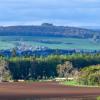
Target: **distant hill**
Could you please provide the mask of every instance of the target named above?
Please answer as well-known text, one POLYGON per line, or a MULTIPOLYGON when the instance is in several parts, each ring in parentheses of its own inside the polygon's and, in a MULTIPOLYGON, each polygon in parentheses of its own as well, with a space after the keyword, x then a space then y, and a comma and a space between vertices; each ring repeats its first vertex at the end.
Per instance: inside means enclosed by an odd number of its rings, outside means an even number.
POLYGON ((96 30, 100 30, 100 26, 80 26, 83 28, 91 29, 96 30))
POLYGON ((55 36, 70 37, 85 38, 92 38, 95 36, 93 35, 100 34, 100 32, 95 30, 80 28, 75 27, 61 26, 54 26, 53 24, 45 23, 41 24, 43 25, 37 26, 12 26, 2 27, 1 25, 0 30, 0 36, 35 36, 33 35, 37 36, 35 35, 44 36, 55 36))

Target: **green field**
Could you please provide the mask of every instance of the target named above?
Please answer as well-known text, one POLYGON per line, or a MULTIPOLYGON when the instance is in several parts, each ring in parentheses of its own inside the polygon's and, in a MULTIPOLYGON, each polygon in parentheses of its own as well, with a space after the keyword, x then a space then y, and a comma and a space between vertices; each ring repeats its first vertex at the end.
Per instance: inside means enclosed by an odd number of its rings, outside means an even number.
POLYGON ((0 49, 6 49, 15 47, 15 43, 20 42, 18 41, 23 42, 28 45, 35 46, 44 46, 55 49, 85 49, 96 50, 100 50, 100 43, 96 43, 91 41, 88 39, 82 39, 72 38, 68 38, 60 37, 62 38, 58 37, 47 37, 31 36, 0 36, 0 49), (52 43, 44 43, 39 41, 42 41, 40 40, 45 41, 54 42, 52 43))
POLYGON ((72 86, 79 86, 79 83, 76 81, 66 81, 62 83, 65 85, 72 86))

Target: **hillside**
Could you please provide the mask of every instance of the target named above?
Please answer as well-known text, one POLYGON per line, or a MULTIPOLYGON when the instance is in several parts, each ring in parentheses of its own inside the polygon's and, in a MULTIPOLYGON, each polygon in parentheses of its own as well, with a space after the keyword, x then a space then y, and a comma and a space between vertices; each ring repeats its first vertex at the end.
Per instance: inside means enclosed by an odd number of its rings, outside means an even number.
POLYGON ((80 28, 64 26, 55 26, 51 24, 45 23, 39 26, 9 26, 5 27, 1 26, 0 29, 0 36, 32 36, 36 35, 45 36, 59 36, 70 37, 85 38, 90 38, 94 37, 94 34, 99 34, 100 32, 92 30, 80 28))

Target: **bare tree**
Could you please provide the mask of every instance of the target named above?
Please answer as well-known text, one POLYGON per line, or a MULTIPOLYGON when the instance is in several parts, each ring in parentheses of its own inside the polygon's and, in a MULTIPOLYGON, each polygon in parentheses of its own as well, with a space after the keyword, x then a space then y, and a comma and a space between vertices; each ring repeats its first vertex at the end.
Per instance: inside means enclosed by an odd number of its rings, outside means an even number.
POLYGON ((10 75, 8 69, 8 63, 4 60, 0 60, 0 81, 2 82, 4 80, 10 75))
POLYGON ((59 77, 67 77, 67 79, 70 74, 73 68, 73 66, 71 62, 69 61, 67 61, 63 64, 61 64, 57 65, 57 70, 59 77))

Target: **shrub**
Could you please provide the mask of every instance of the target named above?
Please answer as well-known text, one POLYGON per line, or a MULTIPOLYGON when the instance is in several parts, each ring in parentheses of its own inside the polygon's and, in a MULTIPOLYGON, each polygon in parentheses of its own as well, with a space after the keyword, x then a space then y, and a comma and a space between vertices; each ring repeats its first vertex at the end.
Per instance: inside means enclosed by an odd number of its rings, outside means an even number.
POLYGON ((96 66, 91 66, 83 68, 80 72, 79 78, 79 82, 82 84, 87 85, 100 85, 100 65, 94 65, 96 66))

